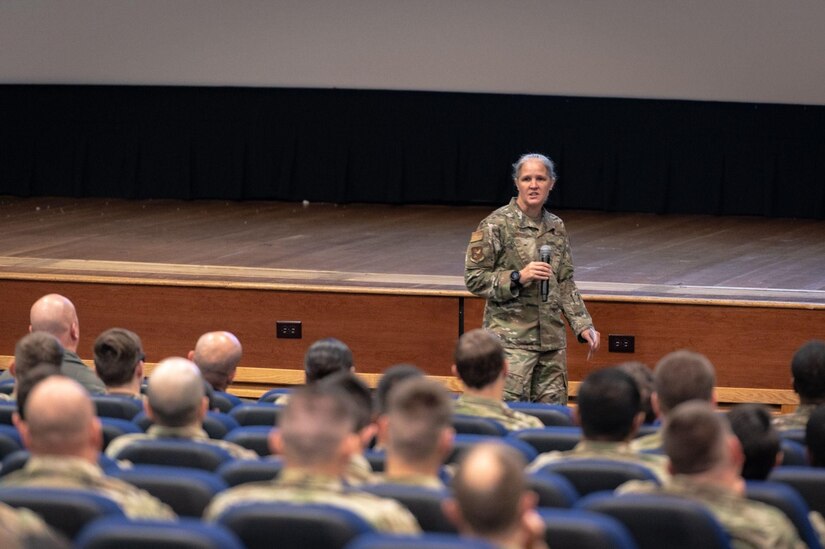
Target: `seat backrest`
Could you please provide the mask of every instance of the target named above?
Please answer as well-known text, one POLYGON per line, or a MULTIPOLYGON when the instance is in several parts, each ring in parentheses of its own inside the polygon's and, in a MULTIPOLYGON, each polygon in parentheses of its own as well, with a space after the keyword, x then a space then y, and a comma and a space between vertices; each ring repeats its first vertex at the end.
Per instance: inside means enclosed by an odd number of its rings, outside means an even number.
POLYGON ((225 481, 216 473, 202 470, 177 467, 153 465, 135 465, 131 468, 127 468, 111 473, 111 476, 119 478, 146 491, 168 505, 180 516, 201 517, 204 510, 214 496, 228 487, 225 481))
POLYGON ((778 431, 782 439, 786 439, 791 440, 798 443, 802 445, 806 445, 806 429, 802 428, 792 429, 778 431))
POLYGON ((214 391, 212 397, 213 404, 217 406, 222 413, 228 413, 233 408, 244 403, 238 396, 222 391, 214 391))
POLYGON ((141 401, 136 399, 126 397, 107 395, 94 395, 91 397, 96 410, 97 415, 101 417, 107 417, 127 420, 131 420, 138 414, 143 411, 143 405, 141 401))
POLYGON ((148 520, 132 520, 115 517, 104 517, 89 524, 80 531, 73 546, 77 549, 161 549, 165 548, 186 549, 243 549, 243 545, 236 535, 221 525, 205 523, 197 519, 181 518, 175 522, 148 520))
POLYGON ((746 494, 749 499, 759 501, 778 508, 783 511, 795 526, 800 538, 808 545, 809 549, 822 549, 819 539, 809 519, 809 507, 802 497, 796 490, 785 484, 773 481, 748 481, 746 485, 746 494))
POLYGON ((417 486, 389 483, 359 486, 360 489, 382 497, 397 500, 415 516, 423 530, 427 532, 434 532, 457 533, 456 528, 443 513, 442 502, 449 497, 449 492, 445 489, 439 490, 417 486))
POLYGON ((563 405, 515 401, 506 403, 512 409, 539 418, 545 426, 573 426, 572 409, 563 405))
POLYGON ((0 463, 0 478, 24 467, 30 457, 28 450, 18 450, 5 456, 0 463))
POLYGON ((195 468, 210 471, 216 471, 220 465, 232 459, 228 451, 222 448, 199 442, 181 439, 146 439, 144 440, 137 440, 125 446, 114 457, 119 460, 127 460, 136 464, 148 464, 195 468))
POLYGON ((515 438, 472 434, 457 434, 454 439, 452 452, 447 458, 446 463, 455 463, 459 461, 464 452, 475 445, 482 442, 491 442, 505 444, 518 451, 524 458, 527 463, 531 462, 536 458, 537 453, 533 447, 515 438))
MULTIPOLYGON (((209 411, 204 418, 202 426, 210 438, 215 439, 222 439, 233 429, 240 425, 229 415, 218 412, 209 411)), ((153 423, 145 412, 141 412, 131 420, 138 425, 141 430, 146 431, 153 423)))
POLYGON ((14 426, 0 424, 0 460, 4 458, 8 455, 20 450, 23 449, 22 442, 19 433, 14 426))
POLYGON ((258 404, 243 404, 232 409, 229 414, 240 426, 253 425, 262 425, 272 427, 277 425, 277 421, 283 409, 282 406, 266 403, 260 403, 258 404))
POLYGON ((273 402, 283 395, 292 393, 292 388, 274 388, 267 391, 259 397, 258 402, 273 402))
POLYGON ((656 477, 650 469, 641 464, 605 459, 563 459, 543 466, 541 471, 553 472, 562 475, 571 482, 579 494, 583 496, 595 492, 607 490, 613 490, 625 482, 632 480, 658 481, 656 477))
POLYGON ((630 532, 640 549, 660 549, 664 544, 670 549, 730 549, 730 539, 722 526, 710 512, 702 504, 683 498, 665 495, 643 494, 630 494, 615 496, 611 493, 593 494, 580 499, 576 507, 612 516, 623 524, 630 532))
POLYGON ((569 508, 573 507, 580 496, 576 489, 568 479, 560 474, 550 472, 538 471, 527 475, 525 479, 529 488, 537 494, 538 498, 538 506, 549 508, 569 508))
POLYGON ((71 539, 87 524, 96 519, 105 516, 124 516, 122 509, 112 500, 96 493, 91 491, 72 489, 62 489, 27 487, 1 487, 0 492, 0 501, 14 507, 26 507, 41 516, 45 522, 71 539))
POLYGON ((364 451, 364 456, 370 465, 373 472, 379 473, 385 471, 386 456, 386 452, 382 450, 369 449, 364 451))
POLYGON ((278 502, 263 502, 240 505, 231 507, 217 517, 215 521, 233 531, 249 549, 268 549, 276 545, 280 549, 340 549, 357 536, 374 530, 365 520, 351 511, 329 505, 317 504, 297 504, 278 502))
POLYGON ((545 524, 545 540, 554 549, 636 549, 636 543, 630 532, 621 522, 609 516, 581 509, 561 509, 539 508, 538 512, 545 524))
POLYGON ((13 415, 17 410, 17 405, 16 401, 0 401, 0 424, 9 425, 13 425, 13 421, 12 419, 13 415))
POLYGON ((253 450, 260 456, 267 456, 271 454, 269 443, 269 435, 274 427, 262 425, 249 425, 247 426, 240 426, 233 429, 224 437, 224 440, 229 441, 249 449, 253 450))
POLYGON ((781 439, 781 449, 783 454, 782 466, 805 466, 809 465, 806 447, 798 442, 788 439, 781 439))
POLYGON ((822 514, 825 513, 825 469, 801 466, 782 466, 774 468, 768 478, 768 480, 784 483, 796 489, 806 502, 810 509, 817 511, 822 514))
POLYGON ((140 433, 141 429, 136 424, 129 420, 110 417, 100 417, 103 436, 103 449, 105 450, 113 439, 124 434, 131 433, 140 433))
POLYGON ((565 451, 573 449, 581 440, 582 436, 581 429, 577 427, 562 427, 550 427, 518 430, 510 433, 507 438, 515 438, 533 446, 538 453, 543 453, 553 451, 565 451))
POLYGON ((416 536, 375 533, 362 534, 346 545, 346 549, 495 549, 494 545, 480 539, 461 537, 456 534, 426 532, 416 536))
POLYGON ((491 436, 505 436, 508 431, 502 424, 492 419, 469 415, 457 414, 453 414, 452 419, 452 425, 456 432, 460 434, 471 434, 491 436))
POLYGON ((0 381, 0 393, 11 395, 14 390, 16 380, 13 378, 9 379, 5 379, 0 381))
POLYGON ((250 482, 270 481, 278 476, 283 468, 283 461, 279 458, 269 458, 258 460, 232 460, 221 465, 216 472, 224 481, 230 487, 250 482))

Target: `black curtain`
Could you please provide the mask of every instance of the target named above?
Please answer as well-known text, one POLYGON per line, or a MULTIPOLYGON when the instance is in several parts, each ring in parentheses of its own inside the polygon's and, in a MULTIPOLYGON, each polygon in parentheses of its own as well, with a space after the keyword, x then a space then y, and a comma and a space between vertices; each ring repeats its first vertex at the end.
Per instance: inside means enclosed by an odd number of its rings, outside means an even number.
POLYGON ((542 151, 557 160, 560 180, 551 198, 553 207, 621 211, 825 218, 825 107, 818 106, 394 91, 245 88, 0 85, 0 195, 77 197, 266 199, 298 201, 448 204, 501 204, 512 196, 509 165, 523 152, 542 151))

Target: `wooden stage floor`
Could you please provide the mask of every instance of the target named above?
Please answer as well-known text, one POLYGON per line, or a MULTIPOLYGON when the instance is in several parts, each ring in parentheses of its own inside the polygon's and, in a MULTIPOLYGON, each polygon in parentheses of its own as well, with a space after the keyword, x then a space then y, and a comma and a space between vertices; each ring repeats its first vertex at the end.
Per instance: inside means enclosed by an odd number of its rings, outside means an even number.
MULTIPOLYGON (((0 279, 125 280, 246 287, 304 287, 320 289, 415 293, 465 293, 462 276, 465 249, 471 232, 492 207, 349 205, 254 202, 32 198, 0 197, 0 279)), ((643 297, 736 300, 821 304, 825 302, 825 220, 811 220, 559 211, 570 232, 578 284, 583 294, 643 297)))

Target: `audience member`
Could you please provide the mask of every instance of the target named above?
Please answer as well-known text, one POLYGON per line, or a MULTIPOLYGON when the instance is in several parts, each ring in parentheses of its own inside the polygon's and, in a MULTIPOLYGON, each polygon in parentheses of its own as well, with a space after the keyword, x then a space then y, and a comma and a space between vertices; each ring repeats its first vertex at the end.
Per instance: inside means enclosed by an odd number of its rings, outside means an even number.
POLYGON ((732 408, 726 415, 732 430, 738 439, 742 448, 744 456, 744 462, 741 474, 747 480, 766 480, 772 469, 782 461, 781 441, 778 432, 772 425, 770 411, 762 404, 741 404, 732 408))
POLYGON ((806 428, 806 444, 809 464, 814 467, 825 467, 825 406, 818 406, 810 415, 806 428))
POLYGON ((770 549, 804 548, 805 544, 799 539, 796 528, 781 511, 771 506, 745 498, 745 481, 740 474, 744 458, 740 444, 724 420, 707 401, 691 401, 679 405, 671 410, 663 430, 664 448, 670 460, 671 480, 663 485, 640 481, 626 483, 618 489, 618 493, 659 493, 683 497, 704 504, 721 524, 731 537, 733 546, 770 549))
POLYGON ((388 482, 440 489, 446 488, 439 476, 441 466, 450 454, 453 446, 454 432, 451 424, 452 404, 445 388, 438 382, 419 376, 413 376, 397 384, 390 393, 385 416, 379 419, 379 431, 384 433, 383 439, 387 441, 385 471, 378 479, 388 482))
POLYGON ((294 391, 279 421, 279 428, 271 430, 270 443, 273 453, 283 456, 284 468, 280 475, 272 481, 247 483, 222 492, 215 497, 204 513, 206 520, 213 520, 224 511, 235 506, 259 502, 277 501, 304 504, 322 503, 347 509, 359 515, 381 532, 416 534, 421 530, 412 514, 396 501, 382 498, 346 487, 342 479, 351 456, 359 451, 360 445, 355 429, 357 414, 349 396, 336 384, 309 384, 294 391))
MULTIPOLYGON (((305 353, 304 360, 305 384, 311 384, 331 375, 341 372, 349 372, 354 373, 353 356, 348 346, 340 340, 333 338, 326 338, 315 341, 305 353)), ((278 397, 274 402, 283 406, 288 402, 290 395, 285 394, 278 397)))
POLYGON ((635 361, 630 361, 617 365, 618 369, 626 373, 632 377, 636 383, 640 394, 641 402, 641 410, 645 413, 644 420, 644 424, 651 424, 655 422, 656 418, 656 414, 653 410, 651 402, 651 397, 654 390, 654 377, 653 372, 648 366, 641 362, 635 361))
POLYGON ((50 364, 59 369, 63 361, 64 349, 57 339, 50 334, 43 332, 32 332, 23 337, 16 343, 14 356, 8 368, 9 375, 15 379, 15 387, 10 395, 0 394, 0 400, 17 400, 21 380, 31 369, 40 364, 50 364))
POLYGON ((588 375, 580 386, 577 399, 578 406, 574 413, 576 420, 581 427, 583 438, 572 450, 547 452, 538 456, 530 465, 529 471, 538 471, 548 464, 562 460, 581 459, 604 459, 622 462, 636 463, 647 467, 661 482, 668 478, 666 459, 660 455, 640 453, 631 449, 630 442, 636 434, 644 416, 640 409, 640 398, 637 386, 632 377, 616 368, 612 367, 596 371, 588 375))
MULTIPOLYGON (((79 342, 80 332, 78 317, 74 306, 71 301, 62 295, 54 294, 48 294, 37 300, 31 308, 29 332, 45 332, 54 336, 64 348, 64 353, 61 365, 61 374, 76 380, 92 394, 105 394, 105 386, 92 369, 86 366, 76 353, 79 342)), ((11 378, 11 372, 4 372, 0 380, 11 378)))
POLYGON ((806 428, 810 415, 818 405, 825 403, 825 341, 817 340, 811 340, 798 349, 792 358, 791 367, 793 389, 799 395, 800 404, 794 413, 776 416, 773 421, 776 428, 781 431, 806 428))
POLYGON ((502 345, 498 337, 491 332, 483 329, 475 329, 463 334, 458 340, 454 353, 453 374, 459 378, 462 384, 463 394, 455 401, 454 414, 477 416, 495 420, 509 430, 545 427, 538 418, 510 409, 503 401, 504 387, 508 371, 508 366, 502 345))
POLYGON ((133 433, 122 435, 111 441, 106 450, 106 455, 115 459, 123 449, 132 444, 145 439, 183 438, 223 448, 236 458, 258 459, 257 453, 228 441, 211 439, 203 429, 202 424, 208 410, 208 399, 205 395, 204 382, 196 365, 187 359, 173 356, 160 362, 150 376, 147 388, 146 413, 154 423, 145 433, 133 433))
POLYGON ((198 340, 194 349, 188 353, 188 359, 194 362, 200 370, 203 378, 210 384, 215 391, 225 392, 234 379, 237 367, 242 357, 242 347, 240 342, 234 334, 226 331, 216 331, 203 334, 198 340))
MULTIPOLYGON (((390 392, 399 384, 403 381, 415 377, 422 377, 425 375, 423 371, 414 365, 408 364, 396 364, 385 370, 378 383, 374 395, 374 400, 377 422, 379 422, 386 417, 389 397, 390 392)), ((376 439, 374 447, 375 450, 386 450, 386 429, 379 429, 376 435, 376 439)))
POLYGON ((544 523, 536 511, 537 495, 528 490, 524 476, 524 459, 513 449, 499 443, 482 443, 471 448, 462 459, 452 485, 454 498, 444 501, 444 512, 456 526, 462 536, 483 539, 498 547, 533 549, 546 548, 544 523))
POLYGON ((95 341, 93 346, 95 370, 98 376, 104 383, 107 394, 142 400, 141 385, 144 374, 143 368, 145 356, 139 336, 133 332, 122 328, 112 328, 101 333, 95 341))
POLYGON ((33 367, 28 369, 25 374, 17 380, 15 389, 16 393, 17 413, 21 419, 25 419, 25 409, 28 397, 31 392, 36 385, 48 377, 61 375, 59 366, 49 363, 40 363, 33 367))
POLYGON ((354 408, 356 420, 354 426, 354 434, 356 434, 359 445, 358 451, 352 455, 345 471, 344 480, 350 485, 356 485, 370 482, 374 474, 371 465, 364 455, 364 450, 369 447, 376 434, 377 430, 373 415, 373 401, 369 388, 353 373, 349 371, 341 371, 327 376, 317 382, 321 384, 339 389, 348 395, 354 408))
POLYGON ((15 415, 14 422, 31 457, 22 470, 16 471, 0 478, 0 487, 43 487, 91 490, 111 499, 120 505, 126 515, 131 518, 174 519, 175 515, 170 508, 149 494, 121 480, 107 477, 97 464, 102 441, 101 425, 87 391, 75 381, 59 375, 44 379, 33 388, 25 405, 25 420, 15 415))
MULTIPOLYGON (((666 425, 668 413, 679 404, 691 400, 702 400, 715 404, 715 370, 713 364, 702 354, 687 350, 678 350, 668 354, 659 361, 654 371, 654 391, 651 397, 651 405, 662 425, 666 425)), ((662 434, 661 429, 654 433, 640 437, 632 442, 632 449, 640 451, 663 451, 662 434)))

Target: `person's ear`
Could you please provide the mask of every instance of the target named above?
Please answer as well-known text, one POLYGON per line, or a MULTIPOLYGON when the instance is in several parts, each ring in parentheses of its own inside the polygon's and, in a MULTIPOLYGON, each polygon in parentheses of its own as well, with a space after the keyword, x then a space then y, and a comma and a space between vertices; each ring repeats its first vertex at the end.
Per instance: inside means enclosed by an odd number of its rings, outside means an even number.
POLYGON ((658 394, 657 392, 653 391, 650 396, 651 408, 654 414, 658 418, 660 418, 662 414, 658 394))
POLYGON ((275 428, 271 429, 267 438, 270 451, 273 455, 278 455, 282 454, 283 450, 283 441, 282 436, 279 430, 275 428))
POLYGON ((13 412, 12 417, 12 422, 14 426, 18 431, 20 435, 21 440, 25 448, 30 449, 30 433, 28 427, 27 422, 23 420, 20 416, 18 412, 13 412))
POLYGON ((194 362, 195 351, 194 350, 190 350, 187 355, 187 359, 192 362, 194 362))
POLYGON ((741 470, 744 464, 745 458, 743 450, 740 441, 735 435, 732 434, 728 436, 728 447, 732 463, 736 465, 739 472, 741 473, 741 470))
POLYGON ((9 364, 8 369, 9 372, 12 377, 16 379, 16 373, 15 362, 14 358, 12 358, 9 364))
POLYGON ((389 439, 389 417, 385 414, 378 417, 376 421, 377 429, 376 437, 379 444, 385 447, 389 439))
POLYGON ((449 456, 453 449, 455 437, 455 429, 451 427, 447 427, 442 430, 439 436, 437 446, 440 455, 445 459, 449 456))
POLYGON ((143 369, 144 361, 142 360, 140 361, 139 361, 135 369, 135 372, 134 377, 139 380, 143 380, 142 379, 144 375, 144 367, 143 369))
POLYGON ((631 436, 635 436, 644 422, 645 416, 645 411, 640 411, 634 416, 632 429, 631 436))
POLYGON ((154 423, 156 422, 156 418, 155 413, 148 399, 144 401, 144 406, 146 414, 147 417, 154 423))
POLYGON ((520 499, 519 508, 519 514, 522 515, 536 508, 538 504, 538 494, 532 490, 525 490, 520 499))
POLYGON ((89 432, 89 442, 90 446, 98 451, 103 451, 103 435, 101 421, 98 417, 94 417, 90 425, 89 432))
POLYGON ((441 502, 442 511, 449 521, 451 523, 455 526, 458 531, 462 531, 464 523, 463 516, 459 507, 455 499, 453 498, 446 498, 441 502))
POLYGON ((199 411, 198 416, 201 421, 205 418, 209 410, 209 397, 205 395, 202 398, 199 411))
POLYGON ((454 363, 451 367, 451 372, 454 377, 460 378, 457 368, 455 364, 454 363))
POLYGON ((368 447, 375 437, 378 431, 378 426, 374 421, 369 424, 361 429, 358 433, 360 444, 362 449, 368 447))

